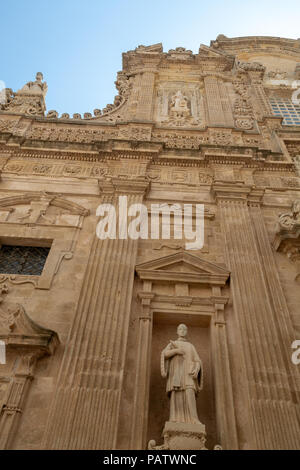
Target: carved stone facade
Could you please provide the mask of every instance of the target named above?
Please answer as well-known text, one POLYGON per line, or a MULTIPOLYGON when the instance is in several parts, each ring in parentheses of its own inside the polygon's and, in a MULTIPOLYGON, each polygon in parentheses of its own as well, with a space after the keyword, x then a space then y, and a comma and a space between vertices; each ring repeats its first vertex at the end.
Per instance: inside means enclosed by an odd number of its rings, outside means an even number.
MULTIPOLYGON (((148 449, 187 449, 300 449, 300 366, 292 362, 292 342, 300 337, 300 239, 299 200, 300 124, 283 121, 284 115, 274 111, 273 102, 292 101, 299 82, 300 40, 263 37, 230 39, 220 35, 209 47, 201 45, 197 55, 180 46, 165 53, 161 44, 142 46, 123 54, 123 70, 117 74, 117 97, 103 109, 72 116, 45 109, 47 86, 41 73, 17 92, 6 88, 0 114, 0 246, 48 247, 49 251, 41 276, 0 272, 0 340, 6 344, 6 364, 0 364, 0 449, 148 449), (186 239, 140 238, 99 239, 95 231, 100 217, 95 214, 100 204, 112 204, 118 211, 119 196, 127 196, 128 205, 143 203, 147 208, 149 217, 156 213, 152 206, 159 203, 162 213, 169 205, 204 204, 204 246, 200 249, 186 250, 186 239), (190 423, 185 415, 175 422, 169 420, 169 400, 160 369, 160 355, 181 324, 188 326, 188 342, 198 353, 204 373, 203 387, 197 391, 196 401, 199 423, 190 423)), ((175 218, 171 217, 172 231, 177 227, 175 218)))

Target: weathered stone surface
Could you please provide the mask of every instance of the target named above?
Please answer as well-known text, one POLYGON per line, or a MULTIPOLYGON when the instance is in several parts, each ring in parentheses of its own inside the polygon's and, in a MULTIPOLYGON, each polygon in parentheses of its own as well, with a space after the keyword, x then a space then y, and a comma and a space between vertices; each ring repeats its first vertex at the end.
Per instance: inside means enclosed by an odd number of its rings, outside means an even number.
MULTIPOLYGON (((7 449, 145 449, 163 441, 163 449, 213 449, 217 443, 225 449, 300 449, 300 366, 292 362, 292 342, 300 338, 299 198, 300 126, 286 123, 272 110, 271 99, 291 102, 299 84, 300 40, 262 37, 230 39, 221 34, 209 47, 201 45, 197 55, 180 46, 165 53, 161 44, 142 46, 123 54, 123 70, 117 74, 116 87, 119 94, 102 110, 72 115, 45 109, 47 85, 40 73, 17 92, 7 89, 1 95, 0 126, 0 245, 47 247, 51 248, 41 275, 0 272, 0 340, 6 343, 6 364, 0 364, 0 447, 7 449), (204 246, 193 251, 186 250, 187 237, 176 238, 98 239, 96 232, 99 216, 95 215, 99 204, 118 205, 119 197, 127 196, 128 205, 144 203, 149 217, 158 213, 151 205, 159 204, 163 213, 169 204, 204 204, 204 246), (165 380, 161 377, 160 355, 181 323, 188 327, 188 340, 201 359, 204 383, 194 396, 200 423, 171 422, 165 380)), ((171 215, 171 234, 179 223, 171 215)), ((177 416, 185 415, 183 406, 177 416)))

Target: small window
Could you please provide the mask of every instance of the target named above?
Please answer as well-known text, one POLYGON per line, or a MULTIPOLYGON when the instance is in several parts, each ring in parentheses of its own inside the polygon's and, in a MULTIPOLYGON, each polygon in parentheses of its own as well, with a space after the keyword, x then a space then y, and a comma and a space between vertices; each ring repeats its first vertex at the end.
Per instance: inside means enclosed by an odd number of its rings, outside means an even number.
POLYGON ((5 274, 35 275, 41 275, 50 249, 49 247, 16 246, 6 245, 2 245, 0 249, 0 273, 5 274))
POLYGON ((270 102, 274 115, 278 116, 282 116, 284 118, 283 125, 298 125, 299 127, 300 110, 299 106, 295 105, 290 99, 279 99, 271 98, 270 102))

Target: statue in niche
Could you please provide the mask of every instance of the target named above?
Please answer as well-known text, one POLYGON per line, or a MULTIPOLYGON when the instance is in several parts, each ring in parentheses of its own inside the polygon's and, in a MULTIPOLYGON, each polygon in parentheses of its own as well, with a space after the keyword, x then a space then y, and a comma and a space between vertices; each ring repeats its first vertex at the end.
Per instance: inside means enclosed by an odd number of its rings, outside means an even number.
POLYGON ((187 97, 183 95, 181 91, 180 90, 176 92, 176 94, 172 96, 171 101, 170 111, 170 115, 175 118, 186 118, 186 117, 190 116, 190 111, 188 105, 188 101, 187 97))
POLYGON ((195 348, 186 338, 188 329, 186 325, 180 324, 177 329, 178 339, 170 342, 161 354, 161 376, 167 379, 166 391, 170 399, 170 422, 198 424, 200 423, 197 412, 196 401, 197 393, 202 389, 203 381, 203 372, 202 363, 195 348))

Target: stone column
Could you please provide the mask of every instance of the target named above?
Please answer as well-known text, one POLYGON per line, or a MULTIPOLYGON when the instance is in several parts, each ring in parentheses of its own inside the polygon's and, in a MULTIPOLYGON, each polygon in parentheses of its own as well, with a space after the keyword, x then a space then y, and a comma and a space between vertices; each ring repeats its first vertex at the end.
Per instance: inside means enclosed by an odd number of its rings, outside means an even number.
MULTIPOLYGON (((278 312, 274 306, 274 299, 281 293, 275 292, 277 286, 270 286, 259 250, 261 234, 255 231, 249 210, 248 204, 252 199, 251 189, 245 186, 215 184, 214 190, 218 203, 222 229, 224 236, 227 264, 231 270, 231 282, 236 328, 236 333, 242 341, 243 352, 240 358, 245 370, 248 397, 245 401, 245 413, 249 418, 247 433, 250 447, 260 449, 298 449, 300 444, 300 432, 297 414, 299 407, 288 376, 290 371, 283 349, 290 344, 293 339, 281 332, 281 328, 287 329, 286 318, 282 311, 278 312)), ((270 269, 275 271, 275 265, 270 269)), ((272 277, 277 277, 274 271, 272 277)))
MULTIPOLYGON (((95 233, 79 301, 67 344, 58 379, 56 392, 50 412, 43 447, 49 449, 114 449, 116 445, 120 401, 123 379, 126 347, 127 341, 138 240, 126 239, 113 239, 99 240, 95 233)), ((148 183, 140 179, 132 179, 128 181, 112 179, 111 188, 109 183, 101 203, 112 203, 117 209, 119 194, 128 195, 128 205, 142 202, 148 183)))

